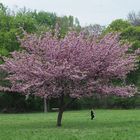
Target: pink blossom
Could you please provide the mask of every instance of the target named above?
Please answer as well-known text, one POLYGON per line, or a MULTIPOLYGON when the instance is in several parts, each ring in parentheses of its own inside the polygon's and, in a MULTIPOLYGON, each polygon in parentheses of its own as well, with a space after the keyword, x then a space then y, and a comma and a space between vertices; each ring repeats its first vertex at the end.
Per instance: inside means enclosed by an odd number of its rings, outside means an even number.
POLYGON ((59 39, 47 32, 45 35, 39 37, 35 35, 28 35, 27 33, 25 38, 21 40, 21 45, 23 48, 23 50, 19 52, 15 52, 11 53, 12 57, 10 58, 4 58, 5 63, 0 66, 0 68, 8 72, 8 78, 12 84, 11 88, 5 88, 1 87, 1 90, 9 90, 19 92, 26 94, 33 94, 37 96, 48 98, 57 98, 63 94, 69 96, 73 98, 78 98, 86 96, 91 96, 95 93, 104 94, 114 94, 120 96, 132 96, 136 92, 135 88, 131 86, 121 87, 113 87, 111 84, 112 79, 123 79, 131 71, 135 70, 137 66, 136 54, 132 54, 128 53, 128 50, 131 46, 127 44, 121 45, 119 42, 119 35, 115 34, 109 34, 100 40, 90 39, 85 37, 84 34, 78 34, 74 32, 69 33, 64 39, 59 39))

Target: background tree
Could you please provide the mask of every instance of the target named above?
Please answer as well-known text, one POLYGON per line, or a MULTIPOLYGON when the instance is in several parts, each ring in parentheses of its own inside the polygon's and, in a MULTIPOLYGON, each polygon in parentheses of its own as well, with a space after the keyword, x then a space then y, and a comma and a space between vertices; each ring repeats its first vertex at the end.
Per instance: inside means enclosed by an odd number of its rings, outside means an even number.
POLYGON ((11 87, 0 88, 4 91, 18 92, 27 95, 31 94, 37 96, 48 99, 57 98, 60 102, 58 117, 57 122, 57 126, 61 126, 62 115, 67 106, 71 104, 75 100, 84 97, 90 97, 95 93, 108 95, 112 94, 120 96, 132 96, 137 91, 133 86, 113 85, 112 80, 116 79, 121 81, 130 71, 136 69, 136 55, 128 53, 128 49, 132 46, 125 44, 120 46, 118 35, 109 34, 99 41, 90 38, 86 38, 82 33, 78 34, 74 32, 68 34, 64 39, 60 39, 48 32, 42 36, 30 35, 26 34, 25 38, 21 40, 21 45, 25 50, 18 52, 13 52, 11 58, 4 58, 5 63, 1 65, 1 69, 7 71, 9 75, 6 79, 8 79, 11 83, 11 87), (71 98, 71 101, 64 103, 64 97, 71 98))
POLYGON ((105 27, 98 24, 93 24, 95 25, 91 25, 84 27, 83 27, 82 31, 88 35, 93 36, 100 36, 105 28, 105 27))
POLYGON ((125 30, 127 28, 131 26, 131 25, 128 21, 120 19, 119 19, 112 21, 107 27, 104 31, 105 35, 106 33, 115 32, 121 32, 125 30))
POLYGON ((128 21, 134 26, 140 26, 140 12, 136 13, 133 11, 134 12, 130 12, 128 15, 128 21))

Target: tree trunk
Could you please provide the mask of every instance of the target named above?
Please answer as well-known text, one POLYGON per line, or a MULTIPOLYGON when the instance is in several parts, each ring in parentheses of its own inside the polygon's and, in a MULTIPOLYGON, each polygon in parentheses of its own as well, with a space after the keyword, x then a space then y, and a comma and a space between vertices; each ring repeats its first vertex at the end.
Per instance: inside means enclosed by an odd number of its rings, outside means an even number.
POLYGON ((48 99, 44 98, 44 113, 48 112, 47 111, 47 100, 48 99))
POLYGON ((62 118, 63 112, 63 110, 59 110, 57 121, 57 126, 60 127, 61 125, 62 118))
POLYGON ((59 111, 57 119, 57 126, 60 127, 61 125, 62 116, 64 111, 63 107, 64 103, 64 96, 63 94, 60 98, 60 102, 59 111))
POLYGON ((62 124, 61 125, 62 120, 62 116, 65 109, 70 105, 72 105, 70 104, 74 102, 73 101, 77 98, 74 98, 69 102, 65 104, 64 103, 64 96, 63 94, 60 98, 60 104, 59 111, 57 119, 57 125, 59 128, 62 124))

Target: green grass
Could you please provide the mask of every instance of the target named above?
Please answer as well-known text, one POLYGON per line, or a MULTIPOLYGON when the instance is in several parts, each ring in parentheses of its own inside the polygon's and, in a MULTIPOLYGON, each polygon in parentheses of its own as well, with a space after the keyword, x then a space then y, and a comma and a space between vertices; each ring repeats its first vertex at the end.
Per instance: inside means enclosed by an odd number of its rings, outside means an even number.
POLYGON ((23 114, 0 114, 0 140, 140 140, 140 110, 96 110, 96 117, 94 120, 90 120, 90 112, 89 110, 86 110, 82 111, 72 111, 64 112, 62 124, 61 128, 56 127, 56 123, 57 113, 51 113, 45 114, 41 113, 23 114))

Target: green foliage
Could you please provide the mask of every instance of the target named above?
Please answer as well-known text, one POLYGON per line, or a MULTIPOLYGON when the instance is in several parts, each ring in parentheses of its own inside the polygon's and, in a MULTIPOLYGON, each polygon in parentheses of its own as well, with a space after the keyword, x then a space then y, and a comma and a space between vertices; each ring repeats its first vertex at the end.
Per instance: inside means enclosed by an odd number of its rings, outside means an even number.
POLYGON ((2 47, 0 49, 0 54, 3 56, 7 56, 9 53, 7 49, 2 47))
POLYGON ((54 30, 57 23, 60 25, 60 36, 63 38, 70 28, 77 28, 77 30, 80 26, 78 23, 78 19, 76 19, 76 24, 73 16, 66 17, 68 16, 61 17, 57 17, 55 13, 51 13, 42 11, 39 12, 35 11, 30 11, 25 8, 21 9, 16 13, 13 14, 9 9, 2 4, 0 4, 0 54, 3 55, 7 56, 9 53, 15 50, 18 50, 20 45, 17 40, 17 35, 22 36, 22 32, 21 28, 25 30, 26 32, 31 33, 39 33, 45 32, 49 30, 54 30))
POLYGON ((35 11, 31 13, 33 18, 34 18, 39 25, 47 25, 54 28, 55 26, 55 22, 56 24, 57 17, 55 13, 50 13, 42 11, 38 12, 38 13, 35 11))
POLYGON ((62 17, 57 17, 57 23, 60 29, 59 34, 60 32, 60 38, 64 38, 67 32, 70 31, 74 30, 79 32, 81 29, 81 27, 77 18, 75 18, 72 16, 64 16, 62 17))
POLYGON ((19 13, 14 17, 15 19, 15 28, 20 28, 21 27, 26 31, 30 33, 35 31, 36 29, 36 25, 35 27, 36 23, 35 19, 33 19, 29 14, 28 16, 28 12, 26 15, 26 13, 22 15, 19 14, 19 13))
POLYGON ((138 87, 140 87, 140 65, 139 63, 139 68, 134 72, 129 73, 127 78, 126 81, 128 84, 132 84, 132 83, 136 85, 138 87))
POLYGON ((104 32, 105 34, 111 32, 122 32, 122 31, 132 25, 127 21, 121 19, 117 19, 117 20, 112 21, 112 23, 106 28, 104 32))
POLYGON ((139 27, 131 26, 127 28, 122 31, 122 36, 123 38, 121 39, 128 39, 130 41, 140 40, 140 27, 138 26, 139 27))
POLYGON ((123 30, 121 34, 121 38, 122 40, 126 40, 132 43, 133 47, 134 47, 134 49, 140 48, 140 27, 138 26, 131 26, 123 30))
MULTIPOLYGON (((132 45, 132 51, 136 50, 136 49, 140 48, 140 26, 131 26, 123 30, 121 34, 121 38, 122 40, 130 42, 132 45)), ((135 84, 139 89, 140 87, 140 64, 139 62, 138 69, 136 71, 132 72, 128 75, 128 77, 126 81, 127 81, 127 83, 135 84)))
POLYGON ((75 110, 84 109, 88 109, 93 107, 94 108, 104 108, 108 109, 117 108, 127 109, 134 108, 140 108, 140 97, 137 95, 136 95, 133 97, 124 98, 113 96, 105 96, 101 97, 96 95, 97 96, 91 97, 93 98, 88 98, 77 100, 73 103, 74 104, 67 109, 75 110))
POLYGON ((140 26, 133 26, 127 21, 125 21, 121 19, 118 19, 114 21, 104 30, 104 34, 111 32, 120 32, 121 34, 121 40, 126 41, 132 43, 134 49, 140 48, 140 26))
POLYGON ((27 100, 25 100, 25 96, 23 95, 22 95, 15 93, 1 93, 0 96, 0 106, 1 112, 6 113, 12 113, 23 112, 27 112, 31 111, 29 112, 43 111, 43 103, 42 99, 34 97, 29 97, 29 99, 27 100))

